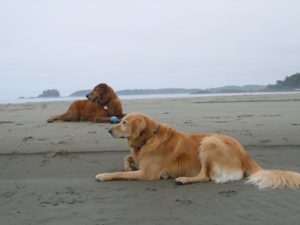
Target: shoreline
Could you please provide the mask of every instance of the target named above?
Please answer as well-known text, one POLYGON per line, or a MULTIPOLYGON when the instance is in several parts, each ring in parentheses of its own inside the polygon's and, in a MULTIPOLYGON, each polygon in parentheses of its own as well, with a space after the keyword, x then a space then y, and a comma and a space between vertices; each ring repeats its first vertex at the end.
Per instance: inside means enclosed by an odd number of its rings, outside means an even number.
MULTIPOLYGON (((170 94, 146 94, 142 95, 138 94, 134 95, 119 95, 120 100, 131 100, 148 99, 152 99, 185 98, 196 98, 203 97, 232 96, 250 96, 255 95, 253 96, 260 95, 283 95, 296 94, 300 93, 299 91, 284 91, 280 92, 251 92, 229 93, 217 93, 195 94, 188 93, 170 94)), ((57 102, 66 101, 68 102, 77 100, 81 99, 85 99, 85 97, 83 96, 76 96, 78 97, 70 96, 61 96, 63 97, 49 98, 41 98, 37 97, 23 98, 0 98, 0 105, 7 104, 18 104, 46 102, 57 102)))

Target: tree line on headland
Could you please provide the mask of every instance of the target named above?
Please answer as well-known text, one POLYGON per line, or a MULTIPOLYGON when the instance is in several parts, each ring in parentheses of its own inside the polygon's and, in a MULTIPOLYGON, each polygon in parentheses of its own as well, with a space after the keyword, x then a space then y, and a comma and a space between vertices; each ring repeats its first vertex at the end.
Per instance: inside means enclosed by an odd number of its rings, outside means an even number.
POLYGON ((281 80, 276 81, 276 84, 271 84, 266 87, 266 90, 271 91, 287 91, 296 90, 300 90, 300 73, 297 73, 290 76, 287 76, 283 81, 281 80))
MULTIPOLYGON (((226 86, 217 88, 201 89, 195 89, 175 88, 153 89, 129 89, 117 91, 115 92, 119 95, 138 95, 161 94, 179 94, 183 93, 196 94, 202 94, 225 93, 234 93, 257 92, 292 91, 300 91, 300 73, 297 73, 290 76, 287 76, 284 80, 280 80, 276 81, 276 84, 270 84, 266 86, 264 85, 256 85, 234 86, 226 86)), ((38 98, 56 97, 60 97, 59 91, 55 89, 45 90, 44 89, 43 93, 38 96, 38 98)), ((80 97, 84 96, 92 90, 81 90, 75 92, 70 95, 70 97, 80 97)))

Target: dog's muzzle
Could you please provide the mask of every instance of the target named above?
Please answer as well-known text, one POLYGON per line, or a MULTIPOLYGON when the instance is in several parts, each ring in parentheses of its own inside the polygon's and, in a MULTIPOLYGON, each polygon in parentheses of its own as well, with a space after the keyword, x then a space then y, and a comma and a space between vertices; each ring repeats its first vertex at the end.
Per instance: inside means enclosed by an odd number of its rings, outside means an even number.
POLYGON ((100 98, 101 97, 97 96, 93 98, 91 98, 89 94, 85 96, 87 97, 86 98, 90 101, 94 103, 95 102, 99 100, 100 98))
POLYGON ((123 136, 115 136, 114 131, 113 133, 113 128, 111 128, 107 131, 111 134, 112 137, 117 138, 126 138, 123 136))

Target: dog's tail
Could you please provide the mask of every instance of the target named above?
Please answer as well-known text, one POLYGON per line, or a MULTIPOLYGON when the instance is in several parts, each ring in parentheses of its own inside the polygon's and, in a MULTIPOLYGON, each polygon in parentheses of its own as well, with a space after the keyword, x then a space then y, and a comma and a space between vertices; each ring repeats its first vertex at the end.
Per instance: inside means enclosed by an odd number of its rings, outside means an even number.
POLYGON ((298 188, 300 187, 300 173, 295 172, 291 171, 277 170, 262 170, 250 176, 248 182, 256 185, 260 188, 258 189, 271 188, 289 188, 293 189, 298 188))
POLYGON ((300 173, 295 172, 291 171, 279 170, 266 170, 262 168, 249 156, 247 156, 245 165, 246 167, 246 173, 249 175, 247 183, 250 183, 258 186, 259 189, 270 188, 289 188, 293 189, 300 188, 300 173))

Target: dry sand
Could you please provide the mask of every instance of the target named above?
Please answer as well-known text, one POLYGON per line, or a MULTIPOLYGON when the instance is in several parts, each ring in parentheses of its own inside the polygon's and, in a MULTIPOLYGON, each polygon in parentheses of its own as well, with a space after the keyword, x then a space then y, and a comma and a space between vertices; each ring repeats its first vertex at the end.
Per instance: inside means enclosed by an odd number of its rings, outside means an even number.
MULTIPOLYGON (((78 224, 82 225, 97 224, 216 224, 244 224, 262 224, 266 225, 299 224, 300 206, 300 190, 272 190, 260 191, 253 185, 245 184, 245 180, 224 184, 207 183, 178 186, 171 180, 151 181, 130 181, 94 182, 94 175, 99 172, 118 171, 122 170, 122 159, 129 151, 125 140, 114 139, 106 132, 111 124, 95 124, 87 122, 57 123, 47 124, 46 119, 51 115, 64 112, 70 102, 52 102, 48 103, 6 104, 0 107, 0 224, 7 225, 24 224, 78 224)), ((213 133, 218 132, 233 136, 243 144, 251 156, 261 165, 266 168, 283 168, 300 172, 300 94, 287 94, 285 95, 270 95, 179 98, 136 100, 123 100, 124 112, 143 112, 184 132, 204 132, 213 133)))

